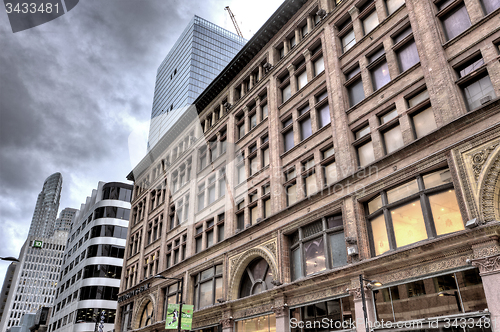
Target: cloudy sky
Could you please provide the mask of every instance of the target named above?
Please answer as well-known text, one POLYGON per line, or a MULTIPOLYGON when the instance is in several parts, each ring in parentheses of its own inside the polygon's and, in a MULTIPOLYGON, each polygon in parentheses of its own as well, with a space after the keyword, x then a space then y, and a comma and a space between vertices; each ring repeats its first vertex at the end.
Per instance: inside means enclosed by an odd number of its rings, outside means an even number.
MULTIPOLYGON (((27 235, 37 197, 46 178, 54 172, 62 172, 63 186, 60 208, 71 207, 78 208, 99 181, 123 181, 132 168, 128 140, 133 130, 148 129, 153 97, 156 69, 190 20, 195 14, 229 30, 236 32, 224 7, 230 5, 245 38, 249 39, 281 4, 283 0, 83 0, 71 11, 55 20, 34 28, 13 34, 6 12, 0 9, 0 243, 0 256, 18 256, 27 235)), ((0 283, 9 263, 0 261, 0 283)))

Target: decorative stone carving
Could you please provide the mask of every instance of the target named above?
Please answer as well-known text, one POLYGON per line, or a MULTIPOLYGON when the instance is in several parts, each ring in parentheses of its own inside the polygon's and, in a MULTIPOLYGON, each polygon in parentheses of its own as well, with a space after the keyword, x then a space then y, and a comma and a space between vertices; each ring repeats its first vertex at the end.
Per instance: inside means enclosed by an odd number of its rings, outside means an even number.
POLYGON ((358 300, 362 299, 361 288, 359 287, 353 289, 349 289, 349 294, 354 297, 354 300, 358 300))
POLYGON ((275 314, 276 318, 283 317, 285 316, 287 311, 287 307, 285 306, 281 306, 277 307, 273 307, 272 310, 275 314))
POLYGON ((277 258, 276 241, 276 240, 273 241, 268 243, 263 246, 270 250, 271 253, 273 254, 274 258, 277 258))
POLYGON ((222 324, 222 328, 224 329, 228 329, 233 327, 233 319, 230 318, 226 318, 219 321, 221 322, 218 323, 222 324))
POLYGON ((494 193, 500 184, 500 152, 499 150, 494 160, 490 163, 492 164, 484 170, 484 175, 482 183, 480 189, 480 209, 483 221, 486 222, 497 220, 500 216, 497 217, 495 208, 497 205, 500 198, 494 193))
POLYGON ((344 294, 348 293, 348 284, 344 284, 334 287, 319 287, 319 290, 303 295, 303 294, 292 297, 288 297, 287 300, 288 305, 294 305, 319 300, 344 294))
POLYGON ((471 158, 472 160, 472 167, 476 183, 478 180, 484 165, 490 154, 498 145, 498 143, 496 143, 486 147, 486 148, 480 151, 473 154, 471 158))
POLYGON ((478 267, 480 271, 481 275, 482 274, 500 273, 500 254, 498 254, 498 255, 486 257, 484 258, 472 260, 472 265, 478 267))

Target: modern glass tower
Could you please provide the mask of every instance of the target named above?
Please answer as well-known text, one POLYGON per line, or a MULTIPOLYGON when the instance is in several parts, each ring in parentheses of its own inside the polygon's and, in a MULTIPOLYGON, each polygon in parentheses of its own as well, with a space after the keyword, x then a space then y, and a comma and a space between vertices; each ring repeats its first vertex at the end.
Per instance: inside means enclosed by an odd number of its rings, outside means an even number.
POLYGON ((77 209, 70 208, 66 208, 60 212, 59 218, 56 219, 55 226, 55 230, 70 231, 71 223, 72 219, 74 216, 78 211, 77 209))
POLYGON ((46 237, 50 237, 54 232, 55 222, 58 210, 62 187, 62 175, 59 173, 54 173, 45 180, 42 190, 38 196, 38 197, 29 231, 29 236, 46 237))
POLYGON ((212 81, 242 48, 247 41, 237 35, 199 17, 195 15, 157 70, 157 74, 148 144, 148 149, 152 148, 185 111, 188 105, 193 103, 198 96, 212 81))
POLYGON ((96 322, 99 326, 103 315, 103 331, 111 331, 114 323, 127 233, 129 221, 132 186, 124 183, 113 182, 109 183, 99 182, 97 190, 93 190, 92 194, 81 207, 72 220, 70 234, 64 256, 62 268, 50 321, 50 331, 65 332, 91 332, 96 330, 96 322))

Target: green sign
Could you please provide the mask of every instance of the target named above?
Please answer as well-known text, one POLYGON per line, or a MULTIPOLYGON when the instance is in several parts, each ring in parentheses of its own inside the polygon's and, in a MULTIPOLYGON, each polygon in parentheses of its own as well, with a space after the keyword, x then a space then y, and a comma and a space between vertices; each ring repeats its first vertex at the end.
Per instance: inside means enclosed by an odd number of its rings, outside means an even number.
POLYGON ((36 248, 42 248, 43 243, 44 242, 35 240, 33 244, 33 247, 36 248))
MULTIPOLYGON (((168 304, 167 311, 165 329, 176 330, 178 329, 179 319, 179 304, 168 304)), ((182 309, 181 330, 191 330, 194 307, 193 305, 182 305, 182 309)))

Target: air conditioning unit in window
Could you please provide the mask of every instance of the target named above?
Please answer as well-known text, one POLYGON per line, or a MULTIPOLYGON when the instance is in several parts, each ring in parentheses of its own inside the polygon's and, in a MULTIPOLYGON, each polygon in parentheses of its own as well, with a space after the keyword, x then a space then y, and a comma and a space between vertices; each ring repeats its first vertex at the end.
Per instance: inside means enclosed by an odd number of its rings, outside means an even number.
POLYGON ((487 103, 492 100, 492 99, 491 95, 488 95, 480 99, 481 106, 482 105, 483 105, 487 103))

